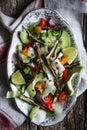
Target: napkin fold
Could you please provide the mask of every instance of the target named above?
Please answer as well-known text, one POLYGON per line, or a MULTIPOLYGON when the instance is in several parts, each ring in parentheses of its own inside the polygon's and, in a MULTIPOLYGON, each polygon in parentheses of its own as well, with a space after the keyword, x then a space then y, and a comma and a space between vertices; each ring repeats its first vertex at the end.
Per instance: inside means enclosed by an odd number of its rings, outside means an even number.
MULTIPOLYGON (((6 70, 6 61, 4 60, 7 54, 8 47, 9 47, 12 34, 14 31, 14 30, 20 23, 26 14, 30 11, 36 8, 38 8, 42 7, 42 0, 35 0, 29 5, 28 6, 23 12, 17 19, 15 19, 11 17, 7 16, 1 12, 0 13, 0 115, 1 113, 0 117, 2 120, 3 123, 3 121, 4 118, 1 117, 5 116, 7 118, 7 122, 9 119, 11 128, 14 128, 22 124, 25 120, 25 116, 16 109, 15 108, 13 102, 12 104, 12 100, 8 99, 5 98, 6 93, 9 88, 7 85, 6 70)), ((44 4, 46 8, 50 8, 55 10, 62 15, 71 26, 73 33, 74 33, 80 56, 82 64, 84 67, 84 69, 82 73, 81 74, 81 80, 79 84, 78 92, 77 97, 83 93, 87 88, 87 79, 86 81, 87 73, 87 54, 85 49, 83 45, 82 32, 82 25, 81 23, 83 15, 77 11, 73 9, 68 8, 60 4, 64 4, 62 0, 44 0, 44 4)), ((0 125, 5 125, 2 123, 0 122, 0 125)), ((67 0, 64 1, 64 2, 67 1, 67 0)), ((8 129, 10 130, 8 126, 8 129)))
POLYGON ((6 84, 8 84, 7 79, 6 60, 6 58, 9 46, 11 41, 11 37, 14 30, 20 23, 26 14, 35 9, 38 8, 42 7, 42 1, 40 0, 34 0, 32 3, 27 6, 27 7, 20 16, 16 19, 15 19, 11 17, 7 16, 0 11, 0 130, 12 130, 22 124, 25 120, 26 119, 24 115, 20 112, 18 108, 16 108, 16 106, 13 100, 7 99, 6 98, 6 93, 9 89, 9 86, 6 84))

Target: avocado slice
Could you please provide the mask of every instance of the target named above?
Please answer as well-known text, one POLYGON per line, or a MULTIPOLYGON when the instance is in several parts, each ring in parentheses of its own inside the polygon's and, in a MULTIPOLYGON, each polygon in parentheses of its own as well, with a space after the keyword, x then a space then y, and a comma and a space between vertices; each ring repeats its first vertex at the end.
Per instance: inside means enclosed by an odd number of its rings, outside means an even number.
POLYGON ((69 33, 64 29, 60 38, 59 46, 62 48, 70 47, 71 45, 71 38, 69 33))
POLYGON ((33 84, 31 84, 27 87, 27 91, 30 96, 30 97, 34 97, 36 94, 36 92, 33 84))
POLYGON ((67 78, 66 88, 70 96, 74 96, 73 95, 75 91, 72 85, 73 78, 75 77, 77 73, 80 73, 83 68, 81 65, 78 65, 76 66, 71 69, 67 78))
POLYGON ((26 44, 29 43, 29 39, 27 37, 26 33, 22 31, 19 32, 19 37, 22 43, 26 44))
POLYGON ((38 106, 36 106, 32 108, 29 114, 29 117, 31 121, 32 122, 36 124, 40 124, 45 121, 46 121, 46 115, 47 117, 46 113, 47 115, 46 111, 45 111, 39 108, 41 107, 38 106))
POLYGON ((72 81, 74 77, 76 74, 77 73, 73 74, 72 75, 68 82, 67 83, 67 90, 70 96, 73 96, 75 91, 72 85, 72 81))
POLYGON ((25 69, 24 67, 24 72, 25 74, 29 74, 30 70, 30 67, 26 67, 25 69))
POLYGON ((29 115, 30 120, 32 121, 34 117, 35 119, 35 115, 36 116, 38 111, 40 107, 38 106, 34 106, 36 107, 33 107, 29 115))
POLYGON ((77 65, 73 67, 72 67, 69 72, 67 79, 67 81, 71 78, 72 74, 76 73, 80 73, 83 69, 83 66, 81 65, 77 65))

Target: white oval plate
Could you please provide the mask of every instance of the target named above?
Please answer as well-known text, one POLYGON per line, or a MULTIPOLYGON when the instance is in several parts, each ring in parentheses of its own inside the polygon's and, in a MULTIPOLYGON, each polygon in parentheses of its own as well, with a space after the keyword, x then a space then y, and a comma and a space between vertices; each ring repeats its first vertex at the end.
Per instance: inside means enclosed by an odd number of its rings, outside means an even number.
MULTIPOLYGON (((12 41, 9 51, 8 55, 7 64, 7 69, 8 79, 10 79, 10 77, 14 71, 14 66, 15 60, 14 55, 16 52, 16 48, 17 44, 20 44, 20 41, 18 37, 18 33, 21 29, 22 31, 22 26, 23 26, 27 27, 30 23, 35 22, 41 20, 39 19, 43 17, 46 18, 52 18, 52 19, 55 24, 58 23, 62 26, 68 31, 71 36, 72 44, 74 46, 76 46, 76 42, 74 38, 74 36, 69 24, 65 21, 63 17, 58 13, 57 12, 50 9, 42 8, 43 9, 38 9, 33 11, 26 15, 26 16, 20 24, 15 30, 13 34, 12 41)), ((42 126, 48 126, 53 125, 63 120, 68 111, 70 111, 70 110, 74 104, 76 100, 76 94, 75 92, 74 96, 68 98, 67 102, 64 104, 59 104, 57 109, 61 109, 61 105, 63 105, 63 109, 61 113, 60 111, 58 115, 57 117, 46 118, 48 119, 44 122, 40 124, 36 124, 42 126)), ((24 102, 19 99, 15 99, 17 105, 20 110, 27 116, 32 106, 24 102)), ((78 75, 75 79, 73 83, 73 86, 76 92, 77 92, 79 82, 80 78, 80 75, 78 75)), ((14 91, 16 91, 16 87, 12 84, 10 82, 11 89, 14 91)), ((79 60, 79 55, 78 58, 79 60)), ((61 110, 57 110, 59 111, 61 110)))

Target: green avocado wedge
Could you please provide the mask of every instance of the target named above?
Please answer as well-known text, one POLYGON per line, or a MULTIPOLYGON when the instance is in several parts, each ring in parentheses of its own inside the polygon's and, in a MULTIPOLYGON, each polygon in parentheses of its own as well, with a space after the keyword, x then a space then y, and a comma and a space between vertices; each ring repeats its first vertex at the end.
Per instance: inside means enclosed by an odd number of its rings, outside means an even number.
POLYGON ((34 97, 36 94, 36 92, 33 84, 31 84, 27 87, 27 91, 30 97, 34 97))
POLYGON ((60 38, 59 46, 62 48, 70 47, 71 45, 71 37, 69 33, 64 29, 60 38))
POLYGON ((77 65, 77 66, 72 68, 69 73, 66 85, 66 87, 65 87, 68 92, 70 96, 73 96, 75 91, 72 85, 72 82, 76 75, 77 74, 81 72, 83 68, 81 65, 77 65))
POLYGON ((22 31, 19 32, 19 37, 22 43, 27 44, 29 43, 29 39, 27 37, 26 33, 22 31))
POLYGON ((40 109, 39 106, 34 106, 36 107, 33 107, 29 115, 30 120, 32 121, 34 117, 35 119, 35 115, 36 116, 39 109, 40 109))

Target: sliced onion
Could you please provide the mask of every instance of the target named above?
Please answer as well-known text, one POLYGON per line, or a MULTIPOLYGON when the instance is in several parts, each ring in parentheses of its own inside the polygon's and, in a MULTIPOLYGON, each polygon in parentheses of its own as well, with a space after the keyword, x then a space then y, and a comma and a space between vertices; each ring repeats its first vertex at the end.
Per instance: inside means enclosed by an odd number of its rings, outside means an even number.
POLYGON ((51 18, 48 18, 47 21, 47 27, 52 27, 52 29, 55 25, 51 18))
POLYGON ((58 80, 59 84, 60 83, 64 80, 63 79, 61 76, 58 80))

